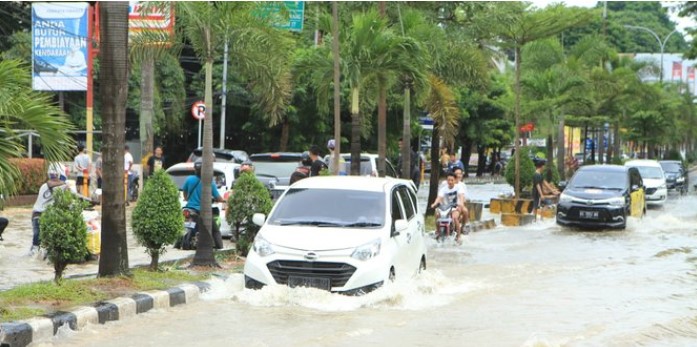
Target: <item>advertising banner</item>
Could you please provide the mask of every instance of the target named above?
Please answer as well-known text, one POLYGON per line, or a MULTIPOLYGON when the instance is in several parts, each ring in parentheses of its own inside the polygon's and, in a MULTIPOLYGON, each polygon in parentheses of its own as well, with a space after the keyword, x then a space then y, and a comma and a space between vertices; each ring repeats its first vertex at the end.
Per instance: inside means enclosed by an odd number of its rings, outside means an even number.
POLYGON ((166 3, 144 6, 146 4, 141 1, 129 1, 129 37, 133 37, 142 32, 161 32, 166 33, 170 36, 174 36, 174 21, 173 8, 172 4, 166 3))
POLYGON ((73 2, 75 3, 32 3, 32 84, 34 90, 49 91, 87 91, 88 25, 88 3, 73 2))
POLYGON ((675 61, 674 63, 673 61, 672 74, 672 79, 677 79, 682 80, 682 62, 675 61))

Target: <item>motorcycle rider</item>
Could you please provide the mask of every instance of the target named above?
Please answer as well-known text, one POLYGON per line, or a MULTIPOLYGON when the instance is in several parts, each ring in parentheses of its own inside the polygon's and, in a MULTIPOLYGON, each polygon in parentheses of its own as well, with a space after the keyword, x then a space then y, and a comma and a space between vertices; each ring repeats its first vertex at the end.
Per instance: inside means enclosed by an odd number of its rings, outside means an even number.
MULTIPOLYGON (((456 174, 450 170, 447 174, 447 185, 443 187, 439 190, 437 198, 431 206, 431 208, 434 208, 440 204, 455 207, 451 213, 455 228, 457 233, 456 242, 460 243, 460 216, 463 212, 464 208, 464 200, 465 202, 463 187, 462 185, 456 184, 456 174)), ((436 218, 440 218, 440 210, 436 208, 436 218)))
MULTIPOLYGON (((200 176, 201 176, 202 159, 198 159, 194 164, 195 175, 188 176, 182 188, 184 194, 184 198, 187 202, 184 208, 192 210, 196 212, 195 215, 197 226, 202 223, 200 211, 200 198, 202 189, 200 176)), ((216 222, 212 222, 212 235, 214 242, 215 249, 223 249, 222 235, 216 222)), ((210 182, 211 186, 213 199, 217 202, 226 202, 220 195, 214 182, 210 182)))

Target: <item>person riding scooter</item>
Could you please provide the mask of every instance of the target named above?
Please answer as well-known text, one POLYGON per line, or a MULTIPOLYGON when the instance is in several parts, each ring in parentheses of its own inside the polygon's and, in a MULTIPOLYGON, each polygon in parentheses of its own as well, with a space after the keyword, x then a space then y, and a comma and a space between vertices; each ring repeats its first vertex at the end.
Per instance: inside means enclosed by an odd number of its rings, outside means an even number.
MULTIPOLYGON (((201 225, 202 221, 200 217, 200 199, 202 188, 200 180, 202 163, 201 159, 198 159, 194 164, 195 175, 188 176, 182 188, 184 194, 184 198, 187 202, 184 208, 195 211, 196 213, 197 226, 201 225)), ((222 237, 218 225, 214 222, 212 225, 212 235, 214 242, 215 249, 223 249, 223 244, 222 237)), ((226 202, 220 195, 214 182, 210 182, 211 186, 213 199, 217 202, 226 202)))
MULTIPOLYGON (((440 204, 444 204, 447 206, 452 206, 456 208, 451 213, 457 234, 456 238, 456 242, 460 243, 460 236, 461 232, 459 216, 464 212, 464 189, 462 185, 456 184, 456 174, 452 171, 447 172, 447 185, 439 189, 438 196, 430 208, 434 208, 440 204)), ((436 210, 436 218, 440 218, 439 214, 440 210, 436 210)))

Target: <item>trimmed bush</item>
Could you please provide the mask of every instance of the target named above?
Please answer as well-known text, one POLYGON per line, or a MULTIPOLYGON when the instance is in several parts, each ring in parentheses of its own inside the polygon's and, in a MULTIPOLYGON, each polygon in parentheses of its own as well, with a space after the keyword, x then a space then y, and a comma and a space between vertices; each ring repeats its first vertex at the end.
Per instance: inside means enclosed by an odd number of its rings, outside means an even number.
POLYGON ((88 253, 87 244, 87 227, 81 213, 87 204, 70 192, 61 188, 54 188, 52 192, 53 202, 40 217, 40 244, 47 252, 48 259, 54 264, 55 275, 54 280, 59 285, 61 281, 63 273, 68 264, 83 261, 88 253))
POLYGON ((47 180, 47 171, 44 159, 36 158, 14 158, 9 161, 18 168, 21 178, 16 181, 16 193, 20 195, 31 194, 37 194, 41 185, 47 180))
POLYGON ((179 199, 179 192, 176 185, 164 170, 157 170, 146 182, 145 186, 132 215, 132 229, 138 243, 147 248, 146 252, 151 256, 150 270, 157 271, 159 266, 159 257, 166 251, 165 246, 173 244, 180 238, 184 230, 183 226, 184 220, 179 199))
POLYGON ((247 172, 243 172, 235 182, 231 196, 227 199, 226 218, 229 223, 235 226, 236 248, 241 255, 246 256, 259 228, 259 227, 252 222, 252 217, 254 213, 263 213, 268 215, 273 205, 268 189, 257 179, 253 173, 247 172), (242 225, 245 229, 244 233, 239 232, 242 225))
MULTIPOLYGON (((535 169, 534 163, 530 157, 530 147, 519 147, 521 160, 520 169, 520 177, 521 191, 525 188, 532 186, 532 180, 535 169)), ((505 174, 506 182, 512 186, 515 186, 515 163, 516 161, 514 154, 506 165, 506 170, 505 174)))

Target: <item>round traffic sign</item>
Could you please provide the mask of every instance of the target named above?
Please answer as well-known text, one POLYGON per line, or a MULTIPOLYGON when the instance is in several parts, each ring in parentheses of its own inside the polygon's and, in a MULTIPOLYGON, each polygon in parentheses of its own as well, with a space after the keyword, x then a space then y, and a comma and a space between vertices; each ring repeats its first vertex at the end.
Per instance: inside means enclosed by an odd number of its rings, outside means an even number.
POLYGON ((191 109, 191 113, 194 119, 201 120, 205 118, 206 104, 202 101, 198 101, 193 104, 191 109))

